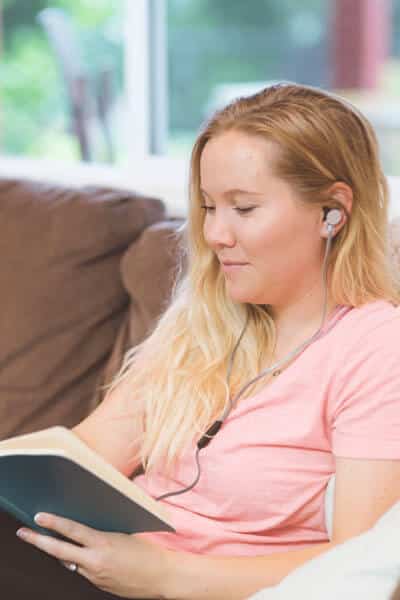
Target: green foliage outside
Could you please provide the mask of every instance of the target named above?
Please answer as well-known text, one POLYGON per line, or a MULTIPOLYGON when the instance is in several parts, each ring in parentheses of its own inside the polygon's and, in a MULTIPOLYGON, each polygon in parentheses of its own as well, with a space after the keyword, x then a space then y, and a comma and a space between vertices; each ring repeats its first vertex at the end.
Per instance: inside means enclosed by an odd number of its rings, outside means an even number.
POLYGON ((70 160, 79 159, 78 146, 74 136, 70 135, 69 107, 64 82, 57 62, 45 33, 36 19, 41 10, 51 7, 64 9, 74 18, 82 45, 86 49, 85 60, 92 70, 108 64, 114 66, 115 84, 120 90, 122 85, 122 59, 120 2, 110 2, 106 0, 54 0, 50 2, 43 0, 3 0, 3 59, 0 68, 0 104, 1 110, 0 133, 0 145, 8 154, 24 154, 38 157, 49 156, 70 160))

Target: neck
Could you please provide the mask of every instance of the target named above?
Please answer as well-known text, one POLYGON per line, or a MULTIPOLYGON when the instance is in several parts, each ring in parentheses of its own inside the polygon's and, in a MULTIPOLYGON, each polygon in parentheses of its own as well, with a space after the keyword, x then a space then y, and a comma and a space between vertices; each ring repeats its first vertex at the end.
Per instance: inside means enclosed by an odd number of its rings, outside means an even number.
MULTIPOLYGON (((319 329, 322 319, 324 304, 324 295, 322 291, 319 293, 309 294, 302 299, 282 306, 270 306, 269 311, 274 320, 276 329, 276 355, 284 353, 287 347, 293 347, 310 337, 319 329)), ((328 294, 325 318, 325 323, 334 311, 337 305, 328 294)))

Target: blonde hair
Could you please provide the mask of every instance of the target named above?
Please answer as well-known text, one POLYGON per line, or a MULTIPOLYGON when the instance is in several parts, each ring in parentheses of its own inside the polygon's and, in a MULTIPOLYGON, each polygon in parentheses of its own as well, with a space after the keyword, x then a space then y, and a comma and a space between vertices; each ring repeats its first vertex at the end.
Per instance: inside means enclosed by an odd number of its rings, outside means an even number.
MULTIPOLYGON (((274 323, 266 305, 241 304, 233 301, 227 293, 224 278, 215 255, 205 242, 203 234, 204 213, 200 208, 202 201, 200 190, 200 157, 208 140, 228 130, 236 130, 274 142, 279 149, 274 170, 277 175, 292 185, 304 201, 323 206, 338 206, 328 192, 333 184, 339 180, 350 186, 353 193, 352 215, 334 239, 328 265, 330 276, 330 294, 335 303, 356 306, 378 299, 386 299, 397 305, 400 297, 399 286, 389 260, 387 227, 388 223, 388 186, 379 161, 377 139, 369 122, 348 102, 331 94, 311 87, 288 83, 269 86, 256 94, 236 100, 215 114, 199 134, 191 155, 190 198, 182 250, 187 259, 187 270, 184 276, 178 271, 169 305, 145 340, 127 352, 120 369, 109 386, 111 390, 123 379, 127 379, 131 403, 137 402, 143 415, 144 428, 136 461, 148 472, 163 463, 164 470, 170 468, 181 451, 199 437, 222 412, 227 402, 226 373, 229 359, 247 318, 250 322, 236 354, 229 387, 232 398, 243 385, 258 374, 271 358, 276 338, 274 323)), ((247 390, 246 397, 261 389, 265 383, 262 378, 247 390)))

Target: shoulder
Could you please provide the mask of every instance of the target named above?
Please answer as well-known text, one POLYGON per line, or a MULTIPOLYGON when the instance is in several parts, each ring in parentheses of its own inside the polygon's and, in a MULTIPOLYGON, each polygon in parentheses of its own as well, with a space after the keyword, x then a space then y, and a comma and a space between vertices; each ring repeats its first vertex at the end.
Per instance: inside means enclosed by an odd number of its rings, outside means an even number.
POLYGON ((400 354, 400 306, 396 306, 385 300, 377 300, 358 307, 352 307, 338 324, 335 340, 337 349, 343 359, 347 360, 351 356, 361 355, 365 356, 377 351, 384 345, 387 349, 400 354))
POLYGON ((400 381, 400 309, 385 300, 378 300, 349 310, 335 327, 336 333, 331 343, 329 356, 330 374, 330 398, 331 408, 334 413, 342 408, 350 402, 354 402, 364 396, 379 398, 391 388, 391 395, 396 389, 396 397, 400 381))
POLYGON ((389 321, 399 320, 400 316, 400 306, 395 306, 389 301, 381 299, 382 300, 375 300, 357 307, 352 307, 346 317, 351 324, 362 329, 366 326, 371 327, 378 326, 389 321))
POLYGON ((398 458, 400 454, 400 399, 399 395, 400 379, 400 309, 385 301, 378 301, 350 310, 338 326, 340 330, 335 348, 336 358, 331 366, 332 377, 330 382, 328 398, 328 410, 332 432, 332 450, 335 455, 350 458, 398 458))

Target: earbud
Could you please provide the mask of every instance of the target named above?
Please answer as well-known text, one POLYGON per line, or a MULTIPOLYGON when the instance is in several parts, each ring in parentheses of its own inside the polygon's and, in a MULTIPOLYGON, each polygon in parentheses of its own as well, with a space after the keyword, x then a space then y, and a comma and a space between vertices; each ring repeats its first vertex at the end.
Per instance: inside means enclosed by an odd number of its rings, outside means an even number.
POLYGON ((324 217, 324 221, 326 221, 328 234, 331 234, 333 231, 335 226, 339 224, 342 219, 342 210, 335 208, 330 209, 327 207, 323 208, 325 214, 324 217))

